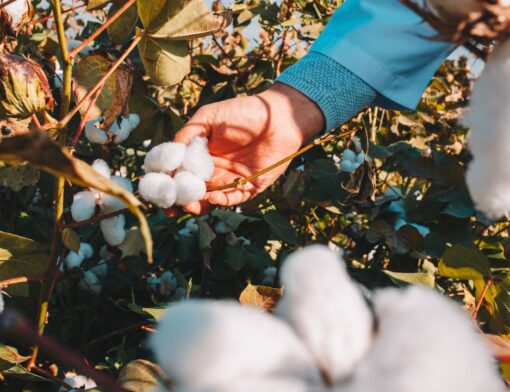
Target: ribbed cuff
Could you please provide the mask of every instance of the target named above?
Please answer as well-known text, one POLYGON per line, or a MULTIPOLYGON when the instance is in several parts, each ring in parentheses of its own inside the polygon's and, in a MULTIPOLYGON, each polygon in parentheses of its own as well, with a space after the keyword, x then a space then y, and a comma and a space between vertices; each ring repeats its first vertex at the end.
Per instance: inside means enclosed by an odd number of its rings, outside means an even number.
POLYGON ((375 90, 356 75, 329 57, 316 52, 310 52, 295 64, 287 69, 275 80, 287 85, 301 92, 317 104, 322 111, 326 122, 326 131, 339 127, 363 109, 373 104, 378 97, 377 91, 375 90))

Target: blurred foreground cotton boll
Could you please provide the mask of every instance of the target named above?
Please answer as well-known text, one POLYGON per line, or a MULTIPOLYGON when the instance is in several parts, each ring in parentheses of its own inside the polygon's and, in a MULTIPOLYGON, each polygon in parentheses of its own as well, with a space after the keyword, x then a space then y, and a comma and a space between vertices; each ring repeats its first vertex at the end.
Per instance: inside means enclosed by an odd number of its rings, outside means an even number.
POLYGON ((256 378, 250 379, 232 380, 224 385, 214 386, 216 387, 191 388, 180 388, 175 392, 327 392, 328 389, 318 386, 312 386, 301 380, 288 378, 266 377, 268 378, 256 378))
POLYGON ((78 253, 71 251, 69 252, 64 261, 66 268, 69 270, 80 267, 84 260, 93 257, 94 251, 91 245, 87 243, 82 242, 79 249, 78 253))
POLYGON ((290 377, 315 385, 321 385, 320 375, 305 347, 290 327, 272 316, 254 308, 245 307, 233 302, 187 300, 172 306, 164 315, 157 327, 157 333, 151 336, 150 345, 156 356, 158 363, 178 386, 194 388, 213 388, 228 384, 235 380, 243 380, 247 378, 262 379, 266 377, 290 377))
POLYGON ((173 176, 177 187, 176 204, 181 206, 195 201, 201 200, 205 196, 206 192, 206 185, 204 181, 200 178, 189 172, 182 171, 173 176))
POLYGON ((174 171, 180 167, 186 154, 186 145, 181 143, 167 142, 168 143, 163 143, 151 149, 147 154, 144 161, 144 167, 145 173, 157 172, 171 175, 174 171))
POLYGON ((117 246, 121 245, 124 240, 126 236, 125 225, 125 219, 124 215, 121 215, 100 221, 100 227, 102 232, 105 240, 108 244, 113 246, 117 246))
POLYGON ((510 90, 502 80, 510 80, 510 40, 499 42, 489 57, 484 71, 475 84, 470 104, 470 112, 462 122, 471 129, 469 140, 469 147, 475 159, 469 165, 466 179, 470 193, 478 209, 492 218, 498 218, 510 212, 510 196, 508 191, 510 182, 510 170, 505 159, 510 153, 510 112, 507 107, 510 102, 510 90))
POLYGON ((139 181, 139 192, 141 197, 145 200, 155 204, 156 205, 161 208, 171 208, 175 203, 177 195, 177 188, 174 179, 168 175, 161 173, 148 173, 139 181))
POLYGON ((469 17, 470 13, 474 12, 478 12, 482 10, 481 2, 478 0, 427 0, 427 6, 433 14, 447 24, 454 24, 460 22, 461 20, 469 17))
POLYGON ((339 254, 322 245, 315 245, 293 253, 284 263, 281 272, 281 281, 284 288, 284 294, 275 311, 276 315, 289 323, 294 329, 312 354, 315 361, 334 383, 340 381, 353 372, 370 347, 373 331, 373 322, 371 313, 358 286, 352 281, 347 272, 345 264, 339 254))
POLYGON ((385 289, 375 293, 374 302, 379 324, 379 331, 372 348, 347 386, 338 389, 338 392, 438 392, 451 391, 474 392, 484 391, 503 392, 505 389, 491 358, 491 354, 481 334, 477 332, 466 315, 458 305, 431 290, 414 286, 405 290, 385 289))
POLYGON ((91 218, 95 213, 97 199, 96 198, 96 193, 89 191, 84 191, 76 193, 73 197, 73 202, 71 206, 71 213, 73 220, 78 222, 87 220, 91 218))
POLYGON ((200 137, 195 137, 187 148, 186 154, 181 167, 186 171, 188 171, 205 181, 211 180, 214 170, 215 165, 213 159, 208 150, 208 139, 200 137))
POLYGON ((111 175, 110 167, 109 166, 104 160, 100 159, 96 159, 92 164, 92 168, 102 175, 108 179, 110 179, 111 175))

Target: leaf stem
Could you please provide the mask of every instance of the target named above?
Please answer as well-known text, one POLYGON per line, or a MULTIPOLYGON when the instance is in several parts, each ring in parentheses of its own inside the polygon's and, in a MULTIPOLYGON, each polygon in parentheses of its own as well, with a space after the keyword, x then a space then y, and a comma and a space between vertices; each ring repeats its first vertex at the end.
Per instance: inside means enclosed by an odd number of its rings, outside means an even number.
POLYGON ((95 40, 98 36, 114 22, 129 8, 134 4, 135 4, 136 0, 129 0, 110 18, 100 27, 79 45, 72 50, 69 55, 72 58, 76 57, 77 54, 91 42, 95 40))
POLYGON ((472 316, 472 321, 476 322, 478 315, 486 295, 487 291, 494 281, 494 277, 491 277, 486 283, 483 289, 477 304, 476 305, 475 310, 472 316))
POLYGON ((235 70, 237 74, 237 79, 240 83, 246 95, 250 95, 249 91, 243 79, 242 80, 241 72, 234 60, 231 57, 222 46, 214 35, 212 35, 212 39, 215 44, 226 58, 228 59, 232 66, 235 70))
POLYGON ((359 131, 359 128, 358 128, 336 135, 330 136, 326 136, 316 139, 312 142, 303 147, 296 152, 260 171, 247 178, 239 178, 229 184, 212 188, 208 188, 208 192, 217 191, 240 187, 265 174, 290 161, 306 152, 316 146, 334 140, 353 134, 359 131))
POLYGON ((81 121, 70 145, 74 148, 77 144, 80 138, 84 128, 88 120, 88 116, 92 108, 100 95, 101 89, 99 89, 94 95, 90 101, 85 113, 83 115, 81 119, 81 121))
POLYGON ((0 288, 5 288, 11 285, 19 284, 28 282, 33 281, 42 281, 46 278, 43 274, 43 276, 24 276, 12 278, 1 281, 0 282, 0 288))

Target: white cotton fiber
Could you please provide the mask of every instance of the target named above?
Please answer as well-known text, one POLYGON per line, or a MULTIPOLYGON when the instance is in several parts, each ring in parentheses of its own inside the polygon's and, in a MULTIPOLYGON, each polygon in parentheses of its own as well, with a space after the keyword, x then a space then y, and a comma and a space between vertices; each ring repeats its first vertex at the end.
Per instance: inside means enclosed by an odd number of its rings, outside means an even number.
POLYGON ((119 144, 127 140, 131 133, 140 123, 140 117, 136 114, 129 114, 128 118, 121 117, 120 125, 116 120, 108 132, 113 136, 113 143, 119 144))
POLYGON ((342 160, 348 161, 355 162, 357 158, 357 155, 353 150, 349 149, 345 149, 342 153, 342 160))
POLYGON ((183 170, 190 172, 205 181, 211 180, 214 172, 214 167, 215 167, 213 159, 208 150, 208 142, 207 138, 195 137, 191 142, 187 149, 182 166, 183 170))
POLYGON ((89 271, 85 271, 81 280, 80 279, 79 287, 84 290, 87 291, 91 292, 93 294, 98 295, 100 294, 102 290, 102 286, 98 276, 92 271, 90 269, 89 271))
POLYGON ((168 142, 159 145, 151 149, 147 154, 145 158, 144 165, 145 173, 158 172, 169 174, 172 174, 176 169, 180 167, 186 154, 186 145, 180 143, 168 142))
POLYGON ((177 389, 176 392, 328 392, 327 388, 319 386, 311 386, 302 380, 290 378, 278 378, 275 377, 271 378, 234 379, 222 385, 212 387, 194 388, 187 388, 185 387, 177 389))
POLYGON ((84 221, 91 218, 95 214, 96 204, 96 193, 88 191, 77 192, 73 197, 73 202, 71 206, 71 213, 73 220, 79 222, 84 221))
POLYGON ((159 279, 159 294, 164 297, 167 297, 174 293, 178 285, 177 279, 174 274, 170 271, 167 271, 163 273, 159 279))
POLYGON ((176 200, 177 190, 176 184, 172 177, 162 173, 148 173, 139 181, 139 191, 140 195, 143 199, 152 203, 162 208, 169 208, 173 206, 176 200))
POLYGON ((101 118, 94 120, 90 121, 85 124, 84 130, 86 138, 92 143, 99 144, 107 144, 109 141, 109 137, 103 129, 98 126, 99 122, 103 120, 101 118))
POLYGON ((79 249, 78 253, 74 252, 75 251, 70 251, 64 260, 66 268, 69 270, 80 267, 84 260, 93 257, 94 251, 91 245, 87 243, 82 242, 79 249))
POLYGON ((122 244, 126 236, 125 227, 124 229, 125 221, 125 217, 122 215, 103 220, 100 223, 100 227, 104 237, 105 241, 110 245, 114 246, 118 246, 122 244))
POLYGON ((255 308, 244 307, 237 303, 205 300, 189 300, 170 306, 157 326, 157 333, 150 336, 150 345, 155 354, 158 363, 178 386, 197 388, 205 387, 210 388, 227 384, 233 381, 248 378, 259 379, 267 377, 293 377, 317 385, 321 384, 320 376, 305 347, 289 326, 274 317, 255 308))
MULTIPOLYGON (((66 372, 63 381, 67 384, 73 388, 77 388, 78 389, 82 388, 86 390, 94 388, 98 385, 91 379, 81 375, 79 375, 73 372, 66 372)), ((61 387, 58 392, 65 392, 69 390, 65 387, 61 387)))
MULTIPOLYGON (((105 213, 109 213, 117 211, 127 207, 126 206, 125 203, 116 197, 108 194, 102 194, 100 203, 102 212, 105 213)), ((111 181, 115 183, 127 191, 131 193, 133 192, 133 186, 131 181, 127 178, 119 176, 112 176, 111 181)))
POLYGON ((427 5, 431 12, 440 19, 448 24, 457 23, 463 19, 467 18, 471 12, 479 12, 482 8, 480 0, 427 0, 427 5))
POLYGON ((510 92, 505 81, 510 81, 510 39, 497 44, 494 50, 490 55, 484 71, 475 84, 470 104, 470 112, 463 121, 466 126, 471 127, 469 139, 469 147, 475 159, 469 165, 466 179, 470 193, 478 209, 493 218, 498 218, 510 211, 510 196, 508 190, 510 186, 510 168, 506 159, 510 154, 510 112, 508 108, 510 101, 510 92))
MULTIPOLYGON (((29 6, 29 2, 26 0, 17 0, 3 7, 5 11, 12 19, 12 24, 13 30, 17 30, 24 16, 28 15, 30 10, 29 6)), ((8 0, 4 0, 0 2, 0 3, 4 3, 8 0)))
POLYGON ((350 278, 340 254, 323 245, 314 245, 294 253, 284 262, 281 272, 281 279, 284 289, 284 294, 277 306, 275 314, 290 324, 304 342, 318 365, 335 383, 342 380, 352 373, 369 349, 373 331, 373 322, 371 314, 359 288, 350 278))
POLYGON ((80 245, 80 247, 79 252, 83 255, 85 259, 92 258, 94 254, 94 252, 93 248, 90 244, 82 242, 80 245))
POLYGON ((197 201, 202 200, 206 193, 206 185, 204 181, 198 177, 191 173, 186 171, 181 171, 175 175, 174 179, 176 184, 177 189, 176 204, 181 206, 189 203, 197 201))
POLYGON ((110 168, 109 166, 104 160, 100 159, 96 159, 92 164, 92 166, 98 173, 102 175, 108 179, 110 179, 111 175, 110 168))
POLYGON ((483 336, 475 328, 459 305, 431 290, 415 286, 404 290, 385 289, 375 293, 374 300, 375 308, 379 322, 379 332, 370 352, 357 371, 349 386, 337 391, 362 392, 440 392, 449 391, 478 392, 482 391, 501 392, 505 390, 483 336))

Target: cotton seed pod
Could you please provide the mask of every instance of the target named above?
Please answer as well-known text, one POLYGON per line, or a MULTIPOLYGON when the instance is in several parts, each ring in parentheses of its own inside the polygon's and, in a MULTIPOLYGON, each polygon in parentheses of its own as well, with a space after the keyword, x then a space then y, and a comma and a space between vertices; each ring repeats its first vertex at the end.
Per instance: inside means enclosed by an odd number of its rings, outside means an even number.
MULTIPOLYGON (((23 27, 25 25, 33 18, 34 10, 30 0, 17 0, 0 9, 0 32, 1 36, 8 35, 12 35, 16 36, 23 27)), ((7 2, 9 0, 0 0, 0 5, 7 2)))
POLYGON ((174 179, 177 187, 177 191, 176 204, 181 206, 189 203, 201 200, 205 196, 206 192, 206 185, 204 181, 190 172, 182 171, 175 175, 174 179))
POLYGON ((35 113, 52 110, 54 105, 54 102, 46 75, 38 64, 28 59, 15 55, 4 53, 0 53, 0 118, 3 119, 10 117, 21 118, 27 118, 35 113))
POLYGON ((121 245, 124 241, 126 236, 125 225, 125 217, 122 215, 103 220, 100 223, 100 227, 103 234, 105 240, 109 245, 113 246, 117 246, 121 245))
POLYGON ((214 173, 215 165, 213 159, 208 150, 208 139, 200 137, 195 137, 191 142, 186 151, 186 154, 182 163, 182 168, 186 171, 190 172, 204 181, 210 181, 214 173))
POLYGON ((103 120, 99 117, 98 119, 86 122, 84 129, 85 135, 88 141, 95 144, 107 144, 109 141, 109 137, 103 129, 98 126, 98 123, 103 120))
POLYGON ((100 159, 96 159, 92 164, 92 168, 95 170, 101 175, 109 179, 111 178, 111 171, 109 166, 104 160, 100 159))
POLYGON ((76 193, 73 197, 73 202, 71 206, 71 213, 73 220, 79 222, 84 221, 91 218, 95 214, 96 204, 96 195, 94 192, 86 191, 76 193))
POLYGON ((175 204, 177 191, 177 187, 173 178, 163 173, 148 173, 139 181, 139 195, 145 200, 152 203, 161 208, 170 208, 175 204))
POLYGON ((168 143, 163 143, 151 149, 147 154, 144 161, 144 165, 145 173, 157 172, 169 174, 171 175, 174 171, 180 167, 186 154, 186 145, 181 143, 167 142, 168 143))
POLYGON ((481 1, 477 0, 427 0, 427 7, 432 13, 442 21, 448 24, 455 24, 464 19, 468 18, 471 13, 476 12, 480 12, 482 9, 481 1))

